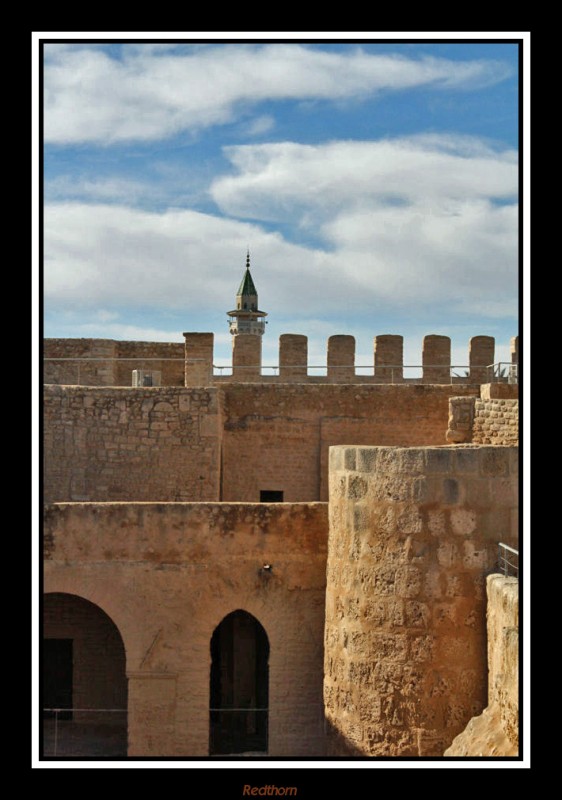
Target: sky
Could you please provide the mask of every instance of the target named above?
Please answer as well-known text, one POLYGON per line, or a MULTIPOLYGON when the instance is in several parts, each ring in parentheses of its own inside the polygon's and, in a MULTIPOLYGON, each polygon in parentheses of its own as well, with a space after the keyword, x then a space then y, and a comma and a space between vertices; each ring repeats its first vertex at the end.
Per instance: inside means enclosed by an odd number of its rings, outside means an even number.
POLYGON ((139 44, 125 39, 88 45, 77 40, 44 45, 43 149, 44 187, 43 333, 48 337, 89 337, 152 341, 183 341, 182 331, 215 332, 215 364, 230 364, 231 341, 225 312, 235 307, 235 293, 243 276, 248 248, 261 309, 269 313, 263 348, 263 365, 278 364, 278 337, 285 332, 308 335, 310 365, 326 364, 326 339, 336 333, 356 336, 356 364, 372 367, 375 334, 403 334, 405 364, 420 364, 423 335, 450 335, 454 364, 467 364, 469 338, 484 334, 496 337, 496 361, 509 360, 509 341, 518 331, 518 47, 508 42, 317 42, 313 41, 205 43, 165 40, 139 44))

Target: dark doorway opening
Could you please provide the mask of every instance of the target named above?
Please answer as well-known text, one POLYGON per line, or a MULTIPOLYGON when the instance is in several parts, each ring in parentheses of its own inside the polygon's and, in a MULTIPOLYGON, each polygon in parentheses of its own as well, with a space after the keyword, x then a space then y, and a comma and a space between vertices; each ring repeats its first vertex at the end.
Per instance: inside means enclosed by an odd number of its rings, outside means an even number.
POLYGON ((65 593, 47 593, 43 601, 43 639, 41 652, 43 719, 42 755, 46 757, 65 758, 70 757, 125 757, 127 753, 127 694, 126 655, 122 637, 114 622, 99 606, 79 596, 65 593))
POLYGON ((268 672, 269 644, 266 632, 256 618, 246 612, 239 610, 228 615, 216 628, 211 639, 210 732, 210 754, 236 754, 252 752, 267 752, 268 742, 268 672))
MULTIPOLYGON (((73 639, 44 639, 43 644, 43 699, 44 717, 51 718, 55 716, 55 709, 73 709, 73 639)), ((58 718, 62 720, 72 720, 72 710, 58 712, 58 718)))
POLYGON ((275 490, 260 490, 260 502, 264 503, 268 503, 283 502, 284 492, 275 490))

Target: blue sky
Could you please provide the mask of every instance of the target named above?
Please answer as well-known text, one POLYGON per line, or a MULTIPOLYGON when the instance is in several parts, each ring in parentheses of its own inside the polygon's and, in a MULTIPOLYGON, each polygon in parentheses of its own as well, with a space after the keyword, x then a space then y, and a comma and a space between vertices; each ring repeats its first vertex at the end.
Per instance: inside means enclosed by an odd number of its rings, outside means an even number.
POLYGON ((347 332, 357 337, 357 364, 372 364, 372 341, 375 334, 398 333, 405 337, 405 362, 419 365, 423 334, 437 333, 452 336, 454 363, 466 364, 469 337, 484 334, 496 336, 496 360, 508 360, 510 337, 517 333, 518 243, 518 46, 508 43, 290 43, 174 44, 166 40, 153 44, 84 45, 77 41, 45 45, 44 158, 44 330, 46 336, 182 341, 182 331, 214 331, 216 363, 229 363, 231 347, 225 312, 232 308, 249 246, 261 308, 269 313, 263 364, 276 364, 279 334, 303 333, 309 336, 309 363, 324 364, 327 337, 347 332))

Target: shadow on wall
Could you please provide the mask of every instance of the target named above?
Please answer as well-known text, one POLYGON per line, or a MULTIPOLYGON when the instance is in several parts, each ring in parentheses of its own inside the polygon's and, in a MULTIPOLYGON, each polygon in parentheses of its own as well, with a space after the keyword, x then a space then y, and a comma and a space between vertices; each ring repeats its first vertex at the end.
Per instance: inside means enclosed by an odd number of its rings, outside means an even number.
POLYGON ((366 760, 372 760, 374 757, 365 756, 365 753, 348 739, 342 735, 341 731, 337 728, 325 717, 325 723, 324 723, 327 747, 326 754, 328 758, 355 758, 360 757, 366 760))

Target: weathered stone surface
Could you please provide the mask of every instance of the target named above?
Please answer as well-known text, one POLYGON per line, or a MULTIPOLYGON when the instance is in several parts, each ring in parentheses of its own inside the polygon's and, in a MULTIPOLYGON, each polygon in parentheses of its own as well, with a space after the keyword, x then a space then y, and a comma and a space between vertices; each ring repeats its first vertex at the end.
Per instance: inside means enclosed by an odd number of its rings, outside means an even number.
POLYGON ((444 756, 514 756, 518 754, 518 707, 519 701, 518 684, 519 662, 518 633, 518 580, 493 573, 487 577, 488 689, 488 706, 480 715, 471 719, 465 729, 455 739, 445 752, 444 756))
POLYGON ((449 401, 449 415, 446 441, 453 444, 469 443, 482 444, 507 445, 518 444, 519 432, 519 415, 518 386, 504 383, 482 384, 480 398, 466 397, 451 397, 449 401))
POLYGON ((511 513, 517 503, 517 475, 511 469, 513 448, 465 446, 461 447, 406 448, 348 448, 334 448, 331 497, 325 635, 324 684, 325 711, 328 724, 328 752, 332 755, 407 756, 441 755, 472 717, 486 706, 486 645, 484 576, 495 564, 498 540, 516 543, 511 531, 511 513), (344 477, 349 488, 345 496, 337 490, 344 477))
MULTIPOLYGON (((374 470, 373 452, 362 445, 440 445, 444 442, 449 397, 460 387, 391 385, 329 385, 228 383, 222 389, 195 387, 132 388, 45 386, 45 488, 47 501, 159 500, 164 501, 213 500, 259 502, 261 490, 281 490, 285 502, 328 500, 328 448, 341 443, 356 444, 356 471, 374 470)), ((423 455, 403 469, 422 474, 423 455)), ((477 393, 477 387, 465 387, 468 395, 477 393)))

